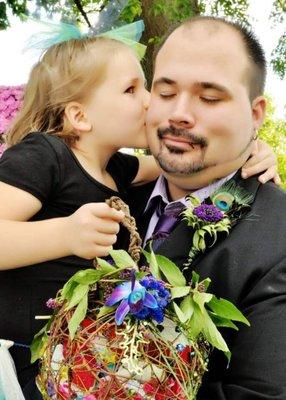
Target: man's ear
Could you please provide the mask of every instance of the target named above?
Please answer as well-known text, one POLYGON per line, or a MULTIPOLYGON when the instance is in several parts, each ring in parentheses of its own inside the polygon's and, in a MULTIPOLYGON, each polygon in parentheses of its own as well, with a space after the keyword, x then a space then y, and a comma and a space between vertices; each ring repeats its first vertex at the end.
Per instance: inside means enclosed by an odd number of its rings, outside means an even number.
POLYGON ((264 96, 257 96, 252 102, 252 114, 254 126, 255 131, 256 130, 258 130, 263 123, 265 116, 266 112, 266 108, 267 102, 264 96))
POLYGON ((76 131, 81 132, 90 132, 92 128, 92 124, 91 123, 88 119, 86 115, 83 107, 81 103, 75 102, 71 102, 66 105, 65 110, 65 116, 71 125, 76 131))

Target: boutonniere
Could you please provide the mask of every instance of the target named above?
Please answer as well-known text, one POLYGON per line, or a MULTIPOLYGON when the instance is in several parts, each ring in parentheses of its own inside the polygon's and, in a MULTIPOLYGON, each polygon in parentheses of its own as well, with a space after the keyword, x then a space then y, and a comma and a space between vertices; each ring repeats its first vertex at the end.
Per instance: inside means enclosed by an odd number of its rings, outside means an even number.
POLYGON ((245 190, 232 182, 228 182, 215 191, 209 198, 202 202, 196 197, 192 195, 188 196, 189 206, 182 214, 183 218, 187 223, 187 225, 192 227, 194 231, 192 246, 189 253, 187 265, 190 265, 196 255, 200 252, 204 252, 207 247, 211 247, 216 243, 219 232, 224 232, 229 235, 230 230, 250 208, 250 205, 253 201, 253 196, 245 190))

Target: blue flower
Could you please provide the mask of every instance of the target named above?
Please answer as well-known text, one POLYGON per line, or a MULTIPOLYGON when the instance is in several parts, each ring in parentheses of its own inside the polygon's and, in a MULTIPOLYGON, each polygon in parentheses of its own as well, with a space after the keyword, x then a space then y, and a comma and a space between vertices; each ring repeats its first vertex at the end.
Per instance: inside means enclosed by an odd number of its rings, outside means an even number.
POLYGON ((116 311, 115 316, 115 320, 117 325, 121 325, 124 319, 129 312, 135 315, 144 309, 144 307, 154 309, 158 308, 158 303, 155 297, 151 293, 147 292, 146 288, 133 278, 131 282, 126 282, 121 284, 116 287, 105 303, 106 306, 112 306, 120 301, 121 302, 116 311))
POLYGON ((115 315, 116 324, 121 325, 124 319, 129 312, 137 318, 141 320, 152 318, 160 324, 164 318, 164 310, 171 298, 170 293, 165 287, 164 282, 156 280, 152 275, 147 276, 140 280, 139 282, 135 280, 135 273, 133 272, 131 279, 131 281, 120 284, 114 290, 105 303, 106 306, 112 306, 117 303, 121 302, 116 310, 115 315))

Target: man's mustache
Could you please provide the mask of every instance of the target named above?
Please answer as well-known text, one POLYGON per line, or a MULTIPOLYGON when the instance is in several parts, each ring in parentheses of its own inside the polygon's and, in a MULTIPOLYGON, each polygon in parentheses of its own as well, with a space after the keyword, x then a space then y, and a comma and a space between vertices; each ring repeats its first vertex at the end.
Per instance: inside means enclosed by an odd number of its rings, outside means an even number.
POLYGON ((197 135, 184 129, 180 129, 173 126, 170 126, 166 128, 158 128, 158 131, 157 129, 159 139, 163 139, 166 135, 170 135, 171 134, 172 136, 185 138, 193 144, 195 145, 199 145, 203 148, 208 146, 208 142, 206 138, 197 135))

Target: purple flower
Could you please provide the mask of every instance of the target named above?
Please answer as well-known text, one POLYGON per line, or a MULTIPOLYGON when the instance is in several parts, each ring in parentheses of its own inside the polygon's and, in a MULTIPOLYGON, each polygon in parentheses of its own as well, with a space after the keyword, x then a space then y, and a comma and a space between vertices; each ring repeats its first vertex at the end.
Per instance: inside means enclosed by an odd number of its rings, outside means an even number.
POLYGON ((207 222, 217 222, 223 219, 224 215, 215 205, 211 205, 205 204, 204 203, 194 208, 193 213, 200 219, 207 222))
POLYGON ((120 301, 121 302, 117 309, 115 313, 115 320, 117 325, 121 325, 124 319, 129 312, 134 315, 141 312, 144 307, 153 309, 157 308, 158 304, 156 299, 151 293, 147 292, 146 288, 139 283, 139 282, 135 280, 134 274, 132 281, 123 283, 117 286, 109 297, 105 303, 106 306, 112 306, 120 301))
POLYGON ((0 109, 1 113, 0 124, 0 134, 4 133, 7 129, 21 106, 24 88, 24 86, 0 86, 0 109))
POLYGON ((51 298, 47 300, 46 305, 48 308, 53 309, 57 309, 55 308, 59 307, 59 305, 57 301, 56 300, 56 299, 51 298))

